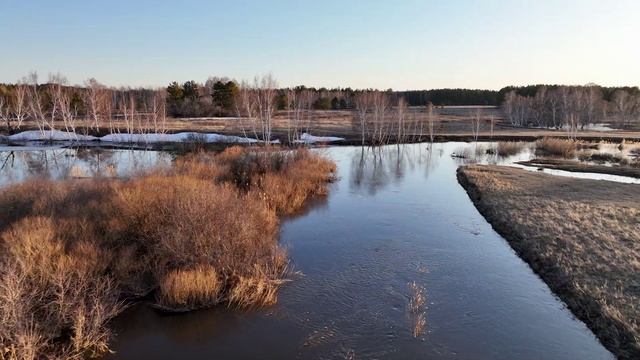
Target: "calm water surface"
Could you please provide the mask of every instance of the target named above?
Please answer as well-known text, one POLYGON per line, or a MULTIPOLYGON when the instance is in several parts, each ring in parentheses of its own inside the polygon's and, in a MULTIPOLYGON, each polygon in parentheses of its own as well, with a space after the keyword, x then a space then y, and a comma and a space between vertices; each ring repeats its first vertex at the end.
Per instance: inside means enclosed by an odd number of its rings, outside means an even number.
POLYGON ((169 153, 157 151, 143 150, 107 149, 98 147, 80 148, 70 148, 59 146, 0 146, 0 186, 20 182, 30 178, 41 177, 56 180, 71 178, 82 178, 98 176, 113 177, 123 177, 142 172, 156 166, 165 166, 170 164, 173 157, 169 153))
MULTIPOLYGON (((420 144, 367 149, 356 147, 337 147, 317 150, 337 161, 340 180, 332 186, 328 197, 314 202, 304 215, 284 221, 280 240, 288 248, 297 276, 280 290, 277 306, 243 313, 219 308, 178 315, 161 315, 143 305, 133 306, 112 325, 117 334, 110 359, 282 359, 286 358, 337 359, 345 358, 424 359, 607 359, 611 357, 585 325, 577 320, 479 214, 456 179, 456 167, 474 161, 506 163, 531 158, 530 150, 506 160, 485 153, 486 145, 447 143, 432 145, 420 144), (426 332, 415 339, 411 331, 411 317, 407 308, 410 294, 408 284, 413 282, 425 288, 427 297, 426 332), (452 158, 453 153, 477 154, 471 159, 452 158)), ((28 149, 8 160, 0 173, 0 186, 33 176, 47 176, 55 178, 90 176, 126 176, 156 164, 167 165, 172 157, 166 153, 132 150, 75 150, 54 148, 48 150, 28 149)), ((3 147, 0 160, 4 162, 10 151, 3 147)))

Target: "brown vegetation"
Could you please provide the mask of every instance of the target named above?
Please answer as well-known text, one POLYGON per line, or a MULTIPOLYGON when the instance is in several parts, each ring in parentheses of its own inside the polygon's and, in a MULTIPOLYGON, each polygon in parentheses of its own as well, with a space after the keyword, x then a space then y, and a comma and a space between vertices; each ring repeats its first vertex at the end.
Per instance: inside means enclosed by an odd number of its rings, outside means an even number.
POLYGON ((110 334, 106 323, 123 309, 124 301, 151 294, 159 308, 174 311, 184 311, 222 303, 243 307, 273 304, 287 269, 286 253, 277 242, 278 214, 294 213, 309 196, 326 193, 326 183, 332 179, 335 164, 308 151, 258 150, 231 148, 216 156, 203 152, 179 158, 171 169, 158 170, 127 180, 101 179, 70 180, 59 182, 38 179, 6 188, 0 194, 0 359, 82 358, 107 352, 110 334))
POLYGON ((423 286, 418 285, 415 281, 409 284, 410 296, 409 302, 407 306, 410 317, 412 334, 414 338, 418 338, 424 333, 426 326, 426 292, 423 286))
POLYGON ((525 142, 503 141, 497 143, 496 153, 500 156, 512 156, 517 154, 521 152, 527 145, 525 142))
POLYGON ((578 161, 561 159, 548 159, 544 158, 542 159, 535 159, 527 161, 518 162, 518 164, 529 166, 534 166, 542 168, 562 170, 572 172, 585 172, 615 175, 624 176, 636 178, 640 178, 640 168, 632 166, 619 166, 595 165, 582 163, 578 161))
POLYGON ((577 179, 532 172, 507 167, 489 166, 468 166, 459 169, 458 177, 480 211, 487 219, 509 242, 516 251, 568 306, 574 314, 588 325, 608 349, 623 359, 637 359, 640 355, 640 313, 640 288, 637 283, 640 272, 640 233, 637 228, 640 214, 640 192, 637 185, 623 184, 605 181, 577 179))
POLYGON ((536 142, 536 151, 543 154, 553 156, 558 156, 568 158, 574 157, 578 148, 578 143, 574 140, 546 137, 537 141, 536 142))

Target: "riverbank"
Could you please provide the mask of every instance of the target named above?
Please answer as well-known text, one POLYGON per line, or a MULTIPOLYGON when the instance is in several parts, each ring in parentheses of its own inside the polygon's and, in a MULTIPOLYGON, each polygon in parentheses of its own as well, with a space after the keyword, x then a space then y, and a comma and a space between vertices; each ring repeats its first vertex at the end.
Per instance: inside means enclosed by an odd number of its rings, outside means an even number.
POLYGON ((640 211, 640 190, 638 186, 604 181, 576 179, 537 173, 507 167, 475 165, 458 169, 458 180, 466 190, 478 209, 499 233, 504 236, 514 249, 567 305, 575 315, 586 323, 607 348, 623 360, 640 357, 640 326, 638 322, 640 301, 640 236, 638 231, 640 211))
POLYGON ((640 178, 640 168, 626 165, 617 165, 611 166, 596 164, 588 164, 573 160, 555 159, 534 159, 527 161, 517 162, 517 164, 548 169, 560 170, 572 172, 585 172, 615 175, 624 176, 636 178, 640 178))

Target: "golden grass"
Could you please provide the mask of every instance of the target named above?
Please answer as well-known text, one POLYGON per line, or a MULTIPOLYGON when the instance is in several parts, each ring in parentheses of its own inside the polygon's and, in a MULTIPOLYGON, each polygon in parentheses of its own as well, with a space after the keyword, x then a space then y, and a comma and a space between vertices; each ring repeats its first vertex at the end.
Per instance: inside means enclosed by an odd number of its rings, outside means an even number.
POLYGON ((224 303, 238 308, 273 304, 286 273, 288 260, 285 252, 278 243, 278 214, 294 213, 309 196, 326 194, 326 182, 332 179, 335 166, 329 161, 307 151, 257 150, 231 148, 216 156, 209 153, 193 154, 177 160, 173 168, 154 171, 128 180, 100 179, 69 180, 58 182, 39 179, 4 188, 0 196, 0 359, 81 358, 96 356, 107 351, 111 335, 106 324, 123 309, 122 299, 133 299, 152 292, 159 307, 168 310, 184 311, 224 303))
POLYGON ((528 145, 524 142, 502 141, 497 143, 496 151, 499 156, 512 156, 517 154, 524 150, 524 148, 528 145))
POLYGON ((410 317, 411 323, 412 337, 417 338, 424 334, 426 327, 426 290, 415 282, 409 283, 410 299, 407 306, 410 317))
POLYGON ((546 155, 557 156, 568 158, 574 157, 578 148, 578 143, 573 140, 549 137, 545 137, 541 139, 536 141, 536 151, 542 153, 546 155))
POLYGON ((637 228, 640 215, 640 192, 637 185, 623 184, 605 181, 575 179, 497 166, 470 166, 459 169, 458 177, 481 212, 508 241, 516 251, 568 306, 574 314, 590 327, 606 347, 622 359, 636 359, 640 357, 640 288, 636 285, 640 272, 640 233, 637 228))
POLYGON ((180 306, 190 309, 217 303, 220 299, 223 283, 214 269, 210 267, 201 266, 190 270, 171 270, 162 278, 159 284, 159 291, 158 300, 161 305, 166 304, 171 307, 180 306))

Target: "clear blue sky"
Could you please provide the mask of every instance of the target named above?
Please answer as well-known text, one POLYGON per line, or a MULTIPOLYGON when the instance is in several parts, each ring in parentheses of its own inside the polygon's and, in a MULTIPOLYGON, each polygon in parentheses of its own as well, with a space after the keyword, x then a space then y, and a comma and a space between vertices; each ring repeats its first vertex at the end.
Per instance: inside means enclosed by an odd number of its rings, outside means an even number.
POLYGON ((605 85, 640 85, 640 0, 480 1, 354 0, 292 1, 182 1, 0 0, 0 30, 2 49, 0 60, 0 82, 13 82, 30 71, 36 71, 45 79, 48 73, 60 72, 77 85, 92 76, 109 85, 164 85, 173 80, 204 82, 208 76, 227 76, 238 79, 251 79, 254 75, 272 72, 282 86, 297 85, 415 89, 449 87, 489 88, 496 89, 509 84, 553 83, 582 84, 593 82, 605 85))

